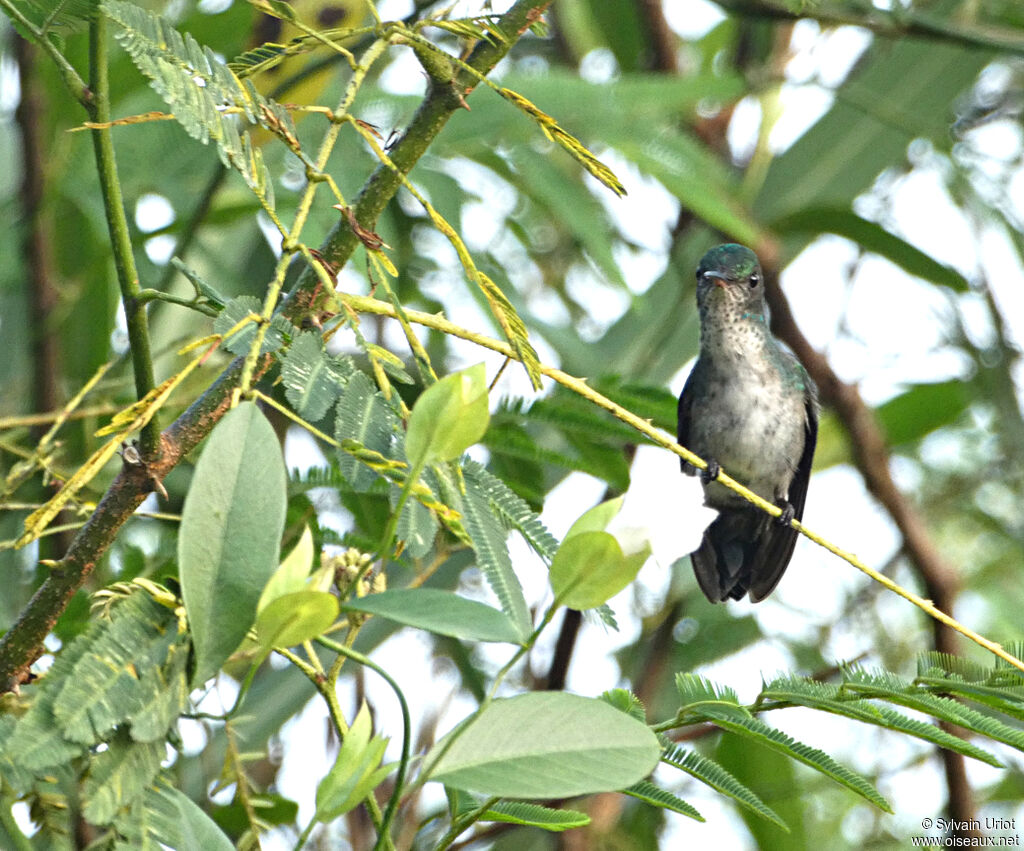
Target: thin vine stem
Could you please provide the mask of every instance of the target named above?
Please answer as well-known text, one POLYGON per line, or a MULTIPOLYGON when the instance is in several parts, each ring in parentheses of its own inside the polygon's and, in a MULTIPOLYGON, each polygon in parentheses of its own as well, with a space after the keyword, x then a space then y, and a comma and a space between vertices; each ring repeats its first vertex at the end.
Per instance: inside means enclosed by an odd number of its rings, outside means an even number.
POLYGON ((374 846, 375 850, 391 846, 390 830, 402 794, 410 757, 411 737, 411 718, 406 700, 402 691, 395 680, 381 667, 368 657, 348 646, 321 636, 315 640, 320 644, 373 670, 385 680, 395 693, 400 705, 403 727, 403 739, 400 760, 395 779, 394 789, 384 813, 377 842, 374 846))

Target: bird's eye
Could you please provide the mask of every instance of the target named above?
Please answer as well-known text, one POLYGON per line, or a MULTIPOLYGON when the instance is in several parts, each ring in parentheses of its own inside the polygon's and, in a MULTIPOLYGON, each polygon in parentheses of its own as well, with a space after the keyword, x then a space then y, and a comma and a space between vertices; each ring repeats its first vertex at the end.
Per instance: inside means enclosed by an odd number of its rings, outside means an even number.
POLYGON ((752 274, 749 279, 749 284, 750 288, 756 288, 760 282, 760 276, 757 274, 752 274))

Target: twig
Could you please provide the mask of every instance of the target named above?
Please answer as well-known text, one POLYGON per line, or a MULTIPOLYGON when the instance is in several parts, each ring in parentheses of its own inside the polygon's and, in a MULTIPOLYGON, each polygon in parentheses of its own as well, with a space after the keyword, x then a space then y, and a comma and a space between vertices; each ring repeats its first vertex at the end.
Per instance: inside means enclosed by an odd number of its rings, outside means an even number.
MULTIPOLYGON (((116 164, 110 128, 91 130, 106 217, 125 316, 134 375, 137 398, 142 399, 155 387, 155 381, 146 310, 136 300, 140 287, 116 164)), ((110 120, 108 65, 106 46, 106 18, 98 13, 89 23, 90 82, 93 98, 85 105, 91 120, 102 123, 110 120)), ((159 417, 155 415, 142 430, 140 438, 144 460, 151 463, 160 451, 159 417)))

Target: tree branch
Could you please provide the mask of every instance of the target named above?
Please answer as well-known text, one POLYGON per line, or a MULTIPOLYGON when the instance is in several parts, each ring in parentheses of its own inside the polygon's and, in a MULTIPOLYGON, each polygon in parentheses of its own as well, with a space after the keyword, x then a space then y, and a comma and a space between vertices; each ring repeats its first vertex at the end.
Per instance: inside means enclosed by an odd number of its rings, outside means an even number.
POLYGON ((799 11, 769 0, 715 0, 724 10, 747 17, 786 21, 815 20, 827 25, 862 27, 881 37, 896 38, 912 36, 960 45, 981 50, 1002 51, 1024 56, 1024 42, 1015 31, 1000 32, 995 26, 984 28, 951 18, 944 19, 924 11, 919 7, 903 8, 890 12, 864 2, 859 10, 856 3, 849 3, 855 11, 847 11, 816 4, 802 4, 799 11))

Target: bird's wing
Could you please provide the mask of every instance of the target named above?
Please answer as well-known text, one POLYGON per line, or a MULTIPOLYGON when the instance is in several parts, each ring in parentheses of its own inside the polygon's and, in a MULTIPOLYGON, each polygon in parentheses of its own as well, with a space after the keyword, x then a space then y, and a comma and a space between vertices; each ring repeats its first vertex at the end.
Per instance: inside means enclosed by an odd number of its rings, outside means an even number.
POLYGON ((816 443, 818 428, 818 407, 815 393, 808 393, 805 404, 806 419, 804 447, 788 492, 788 500, 794 510, 795 519, 802 519, 803 512, 816 443))
MULTIPOLYGON (((750 567, 751 580, 749 590, 751 600, 756 603, 768 596, 779 582, 791 558, 798 536, 797 531, 789 526, 782 526, 770 520, 763 533, 765 539, 758 551, 758 559, 750 567)), ((794 519, 802 519, 815 448, 818 428, 818 413, 816 397, 813 392, 808 392, 805 405, 806 417, 804 447, 788 490, 788 502, 794 508, 794 519)))
MULTIPOLYGON (((699 358, 685 384, 679 399, 677 411, 677 443, 689 449, 690 430, 693 401, 695 378, 702 364, 699 358)), ((696 471, 694 467, 680 457, 680 466, 683 472, 692 476, 696 471)))

